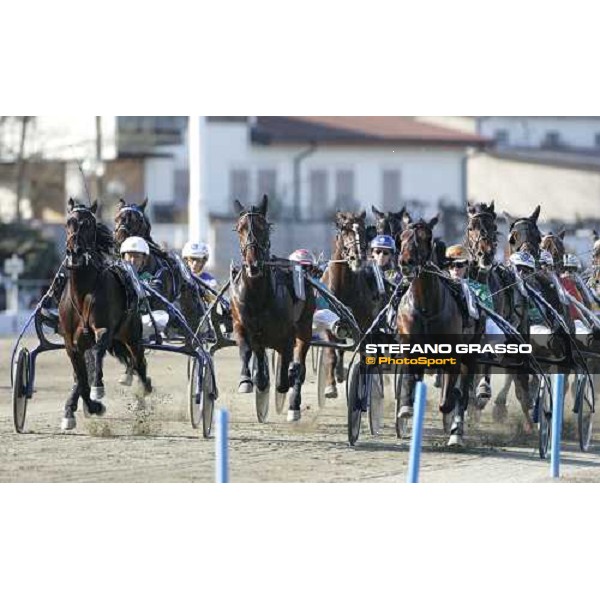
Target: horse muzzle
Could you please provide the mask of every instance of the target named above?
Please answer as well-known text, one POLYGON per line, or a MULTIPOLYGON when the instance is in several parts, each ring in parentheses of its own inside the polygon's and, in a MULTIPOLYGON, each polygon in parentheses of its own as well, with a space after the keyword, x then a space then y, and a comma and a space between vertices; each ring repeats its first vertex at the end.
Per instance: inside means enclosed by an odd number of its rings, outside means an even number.
POLYGON ((247 263, 245 266, 245 271, 247 278, 253 279, 262 275, 262 269, 257 262, 247 263))

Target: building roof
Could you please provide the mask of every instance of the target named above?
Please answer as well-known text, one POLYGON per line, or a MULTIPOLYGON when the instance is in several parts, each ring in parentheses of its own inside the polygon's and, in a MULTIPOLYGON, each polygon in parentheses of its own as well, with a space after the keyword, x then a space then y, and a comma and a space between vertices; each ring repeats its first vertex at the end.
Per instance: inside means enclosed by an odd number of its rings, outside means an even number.
POLYGON ((252 142, 260 144, 313 143, 320 145, 426 145, 464 147, 468 146, 483 147, 489 144, 490 140, 481 136, 454 129, 419 121, 411 117, 383 116, 337 116, 271 117, 257 117, 252 130, 252 142))
POLYGON ((532 148, 502 147, 487 151, 491 156, 502 159, 543 165, 582 170, 587 170, 600 171, 600 152, 594 150, 572 149, 554 149, 532 148))

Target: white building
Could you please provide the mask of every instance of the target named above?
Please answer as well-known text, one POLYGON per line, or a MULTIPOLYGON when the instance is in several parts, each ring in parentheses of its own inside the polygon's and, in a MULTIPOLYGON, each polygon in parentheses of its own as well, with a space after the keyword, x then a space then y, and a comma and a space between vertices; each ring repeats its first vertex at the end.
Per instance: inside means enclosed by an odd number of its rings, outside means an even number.
POLYGON ((598 219, 600 214, 600 117, 478 117, 478 132, 495 140, 495 147, 471 156, 468 170, 469 198, 477 200, 496 199, 496 206, 515 215, 529 214, 538 203, 542 206, 540 221, 561 220, 568 223, 598 219))

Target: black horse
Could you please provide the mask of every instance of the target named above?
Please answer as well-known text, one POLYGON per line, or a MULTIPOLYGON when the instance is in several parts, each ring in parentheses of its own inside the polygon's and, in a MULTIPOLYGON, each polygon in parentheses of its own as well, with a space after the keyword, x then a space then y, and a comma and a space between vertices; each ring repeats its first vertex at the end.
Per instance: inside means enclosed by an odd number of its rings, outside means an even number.
POLYGON ((127 291, 123 282, 106 258, 112 251, 113 241, 112 235, 108 228, 96 220, 97 202, 90 207, 75 203, 71 198, 68 203, 69 211, 66 225, 67 239, 66 245, 68 277, 59 302, 59 319, 66 350, 74 370, 75 384, 65 405, 62 427, 65 431, 76 427, 75 413, 81 396, 89 413, 100 415, 106 411, 100 400, 104 397, 103 372, 103 359, 108 350, 138 374, 147 394, 151 391, 151 384, 146 372, 146 364, 142 343, 142 326, 140 316, 136 310, 129 310, 127 291))

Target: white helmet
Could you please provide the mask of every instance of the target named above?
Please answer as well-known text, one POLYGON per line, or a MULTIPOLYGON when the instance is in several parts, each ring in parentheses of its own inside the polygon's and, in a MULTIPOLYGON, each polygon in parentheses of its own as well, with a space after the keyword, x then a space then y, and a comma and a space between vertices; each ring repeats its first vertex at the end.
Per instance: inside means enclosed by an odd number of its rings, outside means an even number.
POLYGON ((309 250, 305 249, 296 249, 293 253, 289 255, 288 260, 298 263, 305 266, 314 266, 316 262, 313 254, 309 250))
POLYGON ((552 255, 549 251, 545 250, 541 250, 540 255, 540 262, 542 265, 546 265, 552 267, 554 266, 554 261, 552 255))
POLYGON ((594 242, 593 249, 594 253, 597 253, 599 250, 600 252, 600 239, 599 239, 594 242))
POLYGON ((133 236, 128 238, 120 245, 120 254, 122 255, 129 252, 134 253, 140 253, 145 255, 149 255, 150 253, 149 247, 147 243, 142 237, 133 236))
POLYGON ((210 256, 210 250, 209 246, 205 243, 201 242, 194 242, 188 241, 184 246, 182 252, 182 258, 204 258, 208 260, 210 256))
POLYGON ((532 255, 526 252, 516 252, 511 255, 509 259, 511 264, 514 266, 524 266, 531 269, 531 270, 535 270, 535 261, 532 255))
POLYGON ((581 268, 581 263, 579 259, 576 255, 572 254, 565 254, 563 258, 563 264, 565 268, 572 268, 577 270, 581 268))

